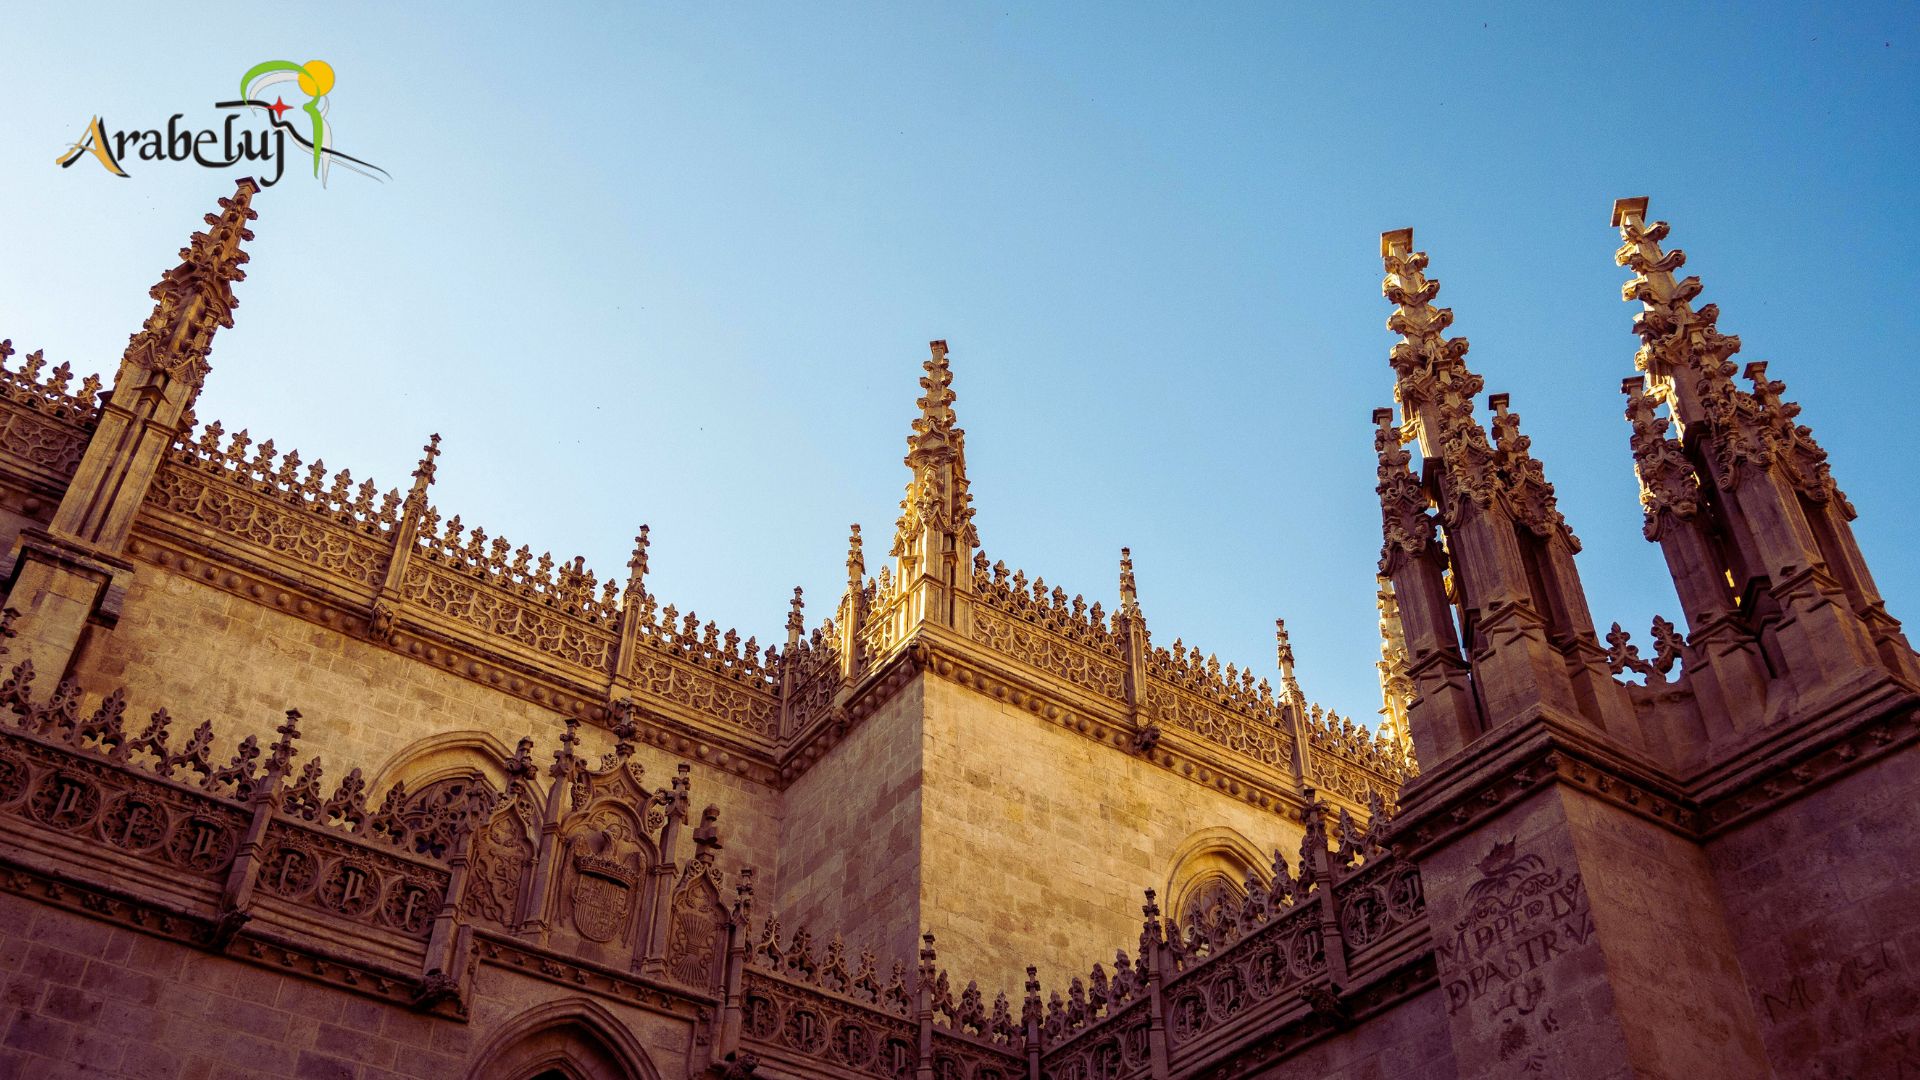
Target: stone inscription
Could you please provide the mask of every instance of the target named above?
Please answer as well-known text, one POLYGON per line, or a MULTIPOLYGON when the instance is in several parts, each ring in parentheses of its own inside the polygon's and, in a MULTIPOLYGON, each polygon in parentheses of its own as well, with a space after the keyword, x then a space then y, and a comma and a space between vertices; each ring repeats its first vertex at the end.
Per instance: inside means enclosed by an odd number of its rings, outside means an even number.
POLYGON ((1467 1009, 1496 1029, 1498 1059, 1514 1062, 1522 1073, 1544 1073, 1549 1065, 1544 1043, 1562 1027, 1549 1003, 1546 970, 1555 957, 1589 946, 1593 932, 1590 905, 1579 874, 1548 866, 1539 855, 1517 853, 1514 842, 1496 843, 1478 865, 1482 876, 1467 889, 1467 912, 1437 944, 1447 1010, 1451 1016, 1467 1009))

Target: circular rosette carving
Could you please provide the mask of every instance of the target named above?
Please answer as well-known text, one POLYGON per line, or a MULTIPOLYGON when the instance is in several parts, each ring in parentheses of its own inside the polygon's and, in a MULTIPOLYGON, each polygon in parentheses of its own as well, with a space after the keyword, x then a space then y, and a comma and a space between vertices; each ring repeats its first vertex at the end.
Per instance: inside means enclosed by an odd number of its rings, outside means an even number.
POLYGON ((145 852, 159 846, 167 836, 168 816, 166 810, 152 800, 127 792, 112 800, 101 817, 98 830, 102 838, 113 845, 130 851, 145 852))
POLYGON ((424 933, 436 907, 432 894, 418 882, 402 879, 389 889, 382 910, 382 919, 390 926, 412 936, 424 933))
POLYGON ((202 872, 213 872, 224 868, 231 857, 234 839, 232 831, 225 825, 208 817, 190 816, 176 824, 167 846, 167 855, 176 865, 202 872))
POLYGON ((316 894, 322 905, 347 916, 356 917, 363 915, 373 908, 379 897, 379 880, 370 868, 356 860, 342 859, 329 867, 316 894))
POLYGON ((99 788, 89 780, 69 773, 56 771, 45 775, 34 789, 29 801, 29 807, 33 817, 49 827, 70 830, 84 827, 91 822, 100 809, 102 798, 99 788))
POLYGON ((851 1020, 841 1020, 834 1023, 829 1041, 829 1056, 837 1061, 857 1069, 864 1069, 873 1055, 876 1045, 874 1034, 864 1025, 851 1020))
POLYGON ((259 880, 259 886, 278 896, 292 898, 302 895, 312 887, 318 872, 318 863, 311 854, 299 848, 289 846, 278 848, 264 863, 259 880))
POLYGON ((0 806, 10 805, 18 801, 26 792, 29 786, 31 777, 25 762, 16 756, 9 754, 0 756, 0 806))

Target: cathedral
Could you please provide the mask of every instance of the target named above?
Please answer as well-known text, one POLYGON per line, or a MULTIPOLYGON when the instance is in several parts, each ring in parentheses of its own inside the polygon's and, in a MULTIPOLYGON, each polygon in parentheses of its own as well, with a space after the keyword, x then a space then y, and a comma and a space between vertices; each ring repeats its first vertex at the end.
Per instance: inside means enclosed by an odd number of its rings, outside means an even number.
POLYGON ((1393 409, 1376 410, 1381 717, 1365 726, 1313 704, 1300 689, 1284 624, 1276 626, 1278 686, 1154 626, 1123 549, 1111 609, 988 556, 976 531, 947 343, 932 341, 911 415, 898 521, 884 548, 851 530, 840 596, 791 599, 783 641, 745 639, 650 591, 645 526, 622 573, 530 551, 435 502, 436 435, 405 483, 386 487, 193 413, 217 331, 233 325, 258 186, 243 179, 150 292, 155 304, 108 383, 0 344, 0 908, 0 1077, 1014 1080, 1920 1077, 1920 660, 1879 597, 1823 451, 1765 364, 1746 364, 1643 197, 1613 206, 1638 370, 1621 388, 1647 536, 1665 555, 1686 625, 1655 619, 1646 639, 1594 626, 1574 557, 1580 548, 1506 393, 1485 398, 1410 229, 1381 237, 1393 409))

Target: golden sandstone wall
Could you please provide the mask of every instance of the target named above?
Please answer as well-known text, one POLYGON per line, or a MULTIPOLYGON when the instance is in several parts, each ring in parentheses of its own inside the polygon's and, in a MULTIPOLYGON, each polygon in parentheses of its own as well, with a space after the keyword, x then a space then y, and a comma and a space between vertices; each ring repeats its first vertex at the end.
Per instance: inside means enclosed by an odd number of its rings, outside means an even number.
POLYGON ((1145 888, 1154 888, 1167 903, 1177 858, 1192 866, 1204 863, 1206 854, 1230 845, 1236 855, 1261 852, 1265 871, 1276 848, 1293 863, 1303 834, 1300 824, 1035 717, 1032 713, 941 678, 922 677, 926 700, 921 844, 921 921, 937 935, 943 964, 965 977, 980 979, 983 989, 1016 989, 1031 963, 1050 986, 1084 974, 1096 960, 1110 965, 1117 948, 1136 949, 1145 888))
POLYGON ((780 843, 782 878, 775 912, 789 930, 805 926, 818 938, 844 931, 853 950, 870 945, 885 963, 891 957, 911 962, 919 946, 921 860, 919 856, 923 827, 921 739, 924 679, 915 679, 786 788, 780 843))
MULTIPOLYGON (((153 564, 142 564, 129 592, 123 616, 110 635, 96 630, 75 660, 74 675, 91 698, 124 686, 136 717, 163 706, 182 721, 247 721, 217 723, 216 758, 226 759, 237 733, 266 727, 289 707, 303 712, 306 751, 328 762, 327 778, 335 782, 352 766, 364 769, 375 803, 394 779, 421 780, 415 764, 442 776, 450 763, 480 768, 500 787, 505 783, 496 756, 530 735, 544 758, 557 743, 565 724, 560 714, 373 643, 206 585, 153 564)), ((762 888, 778 883, 779 794, 691 759, 693 812, 718 804, 726 846, 720 858, 728 870, 753 865, 762 888)), ((634 749, 652 787, 665 787, 683 759, 642 742, 634 749)), ((581 725, 582 754, 596 761, 614 743, 600 726, 581 725)), ((543 790, 548 761, 537 758, 543 790)))

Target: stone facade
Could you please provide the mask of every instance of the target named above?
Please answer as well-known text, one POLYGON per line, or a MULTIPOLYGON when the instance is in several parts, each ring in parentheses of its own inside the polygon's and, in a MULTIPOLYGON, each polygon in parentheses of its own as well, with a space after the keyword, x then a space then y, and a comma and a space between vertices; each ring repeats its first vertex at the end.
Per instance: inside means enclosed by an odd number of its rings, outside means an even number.
POLYGON ((875 574, 855 528, 844 595, 812 626, 796 589, 783 642, 744 640, 650 593, 644 526, 623 576, 518 548, 434 504, 435 437, 406 487, 387 490, 191 414, 217 330, 231 325, 256 188, 244 181, 151 292, 156 306, 108 387, 0 344, 0 537, 7 549, 0 719, 0 1076, 305 1077, 869 1077, 924 1080, 1121 1080, 1135 1077, 1920 1076, 1920 832, 1913 825, 1920 662, 1875 592, 1823 453, 1761 364, 1733 384, 1735 350, 1640 199, 1615 207, 1641 346, 1626 408, 1648 535, 1667 555, 1688 627, 1655 622, 1648 656, 1622 630, 1593 627, 1572 556, 1579 549, 1505 394, 1475 413, 1480 387, 1408 230, 1382 237, 1398 410, 1375 414, 1383 531, 1379 735, 1310 704, 1278 626, 1279 686, 1151 631, 1126 551, 1111 612, 981 552, 945 342, 933 342, 910 435, 900 520, 875 574))

